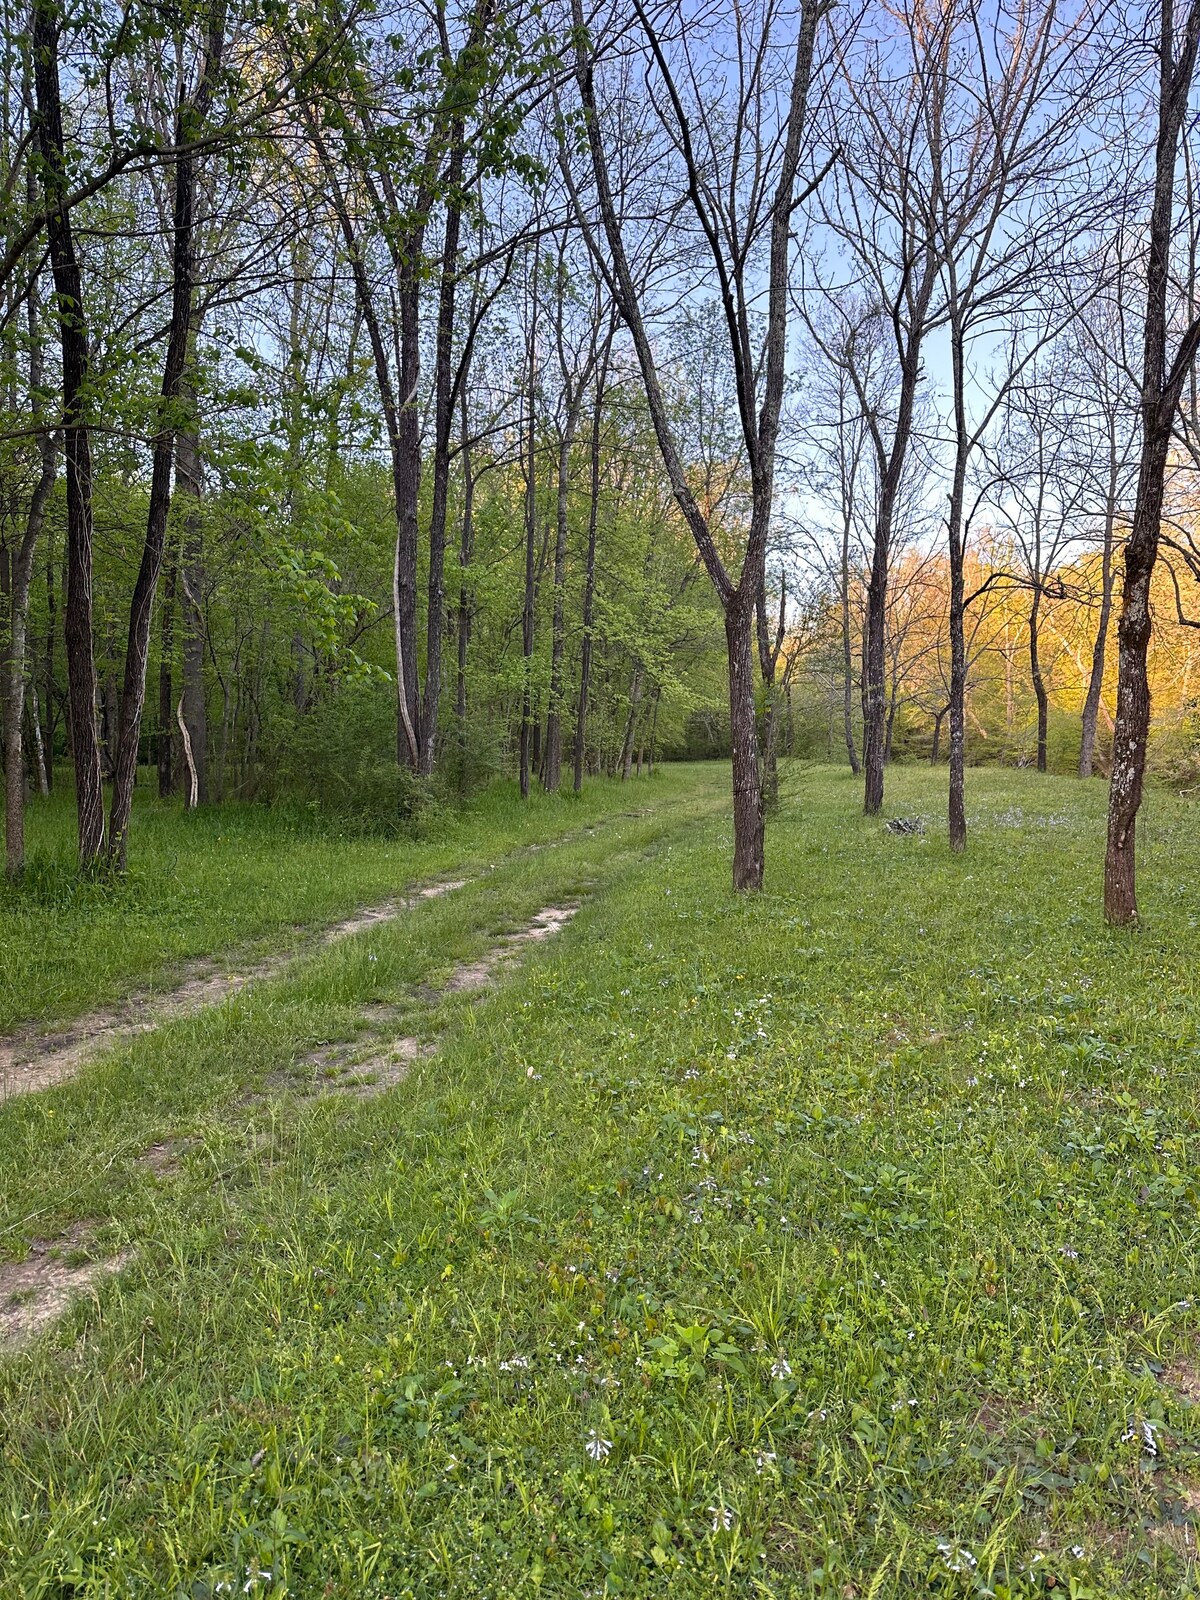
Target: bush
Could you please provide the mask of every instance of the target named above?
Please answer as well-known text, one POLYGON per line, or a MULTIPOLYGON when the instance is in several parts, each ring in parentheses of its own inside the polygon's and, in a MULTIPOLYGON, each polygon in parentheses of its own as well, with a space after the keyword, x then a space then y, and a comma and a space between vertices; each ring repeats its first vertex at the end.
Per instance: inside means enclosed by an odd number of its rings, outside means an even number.
POLYGON ((299 801, 320 813, 336 819, 342 828, 364 834, 408 832, 429 821, 439 806, 433 785, 398 764, 395 755, 395 717, 390 690, 379 685, 343 685, 326 699, 293 717, 289 726, 282 729, 267 764, 270 777, 267 799, 299 801))

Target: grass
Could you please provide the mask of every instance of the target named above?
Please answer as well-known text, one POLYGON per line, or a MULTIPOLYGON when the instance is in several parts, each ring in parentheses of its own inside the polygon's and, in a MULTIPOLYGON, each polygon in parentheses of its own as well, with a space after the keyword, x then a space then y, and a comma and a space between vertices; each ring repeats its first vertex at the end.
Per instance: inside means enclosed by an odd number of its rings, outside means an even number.
MULTIPOLYGON (((0 1364, 0 1594, 16 1596, 840 1596, 1191 1595, 1200 1466, 1197 1222, 1200 840, 1189 804, 1155 792, 1143 831, 1142 931, 1113 934, 1098 919, 1104 788, 1024 773, 972 772, 970 854, 955 862, 941 840, 942 775, 902 768, 889 775, 889 811, 928 817, 927 836, 895 838, 859 814, 859 788, 832 769, 796 768, 769 836, 767 892, 751 899, 730 894, 722 771, 676 771, 629 793, 595 793, 594 834, 549 806, 526 825, 566 835, 552 850, 517 853, 508 802, 419 858, 352 843, 342 901, 334 846, 302 840, 260 846, 311 919, 469 860, 497 865, 458 893, 312 957, 206 1015, 164 1026, 54 1091, 0 1107, 0 1253, 87 1219, 97 1255, 135 1250, 135 1262, 29 1350, 0 1364), (322 1041, 352 1038, 383 1000, 438 1048, 378 1099, 305 1098, 297 1064, 322 1041), (528 949, 482 1001, 435 994, 447 971, 544 905, 576 898, 581 912, 554 941, 528 949), (178 1170, 154 1173, 139 1153, 168 1139, 181 1151, 178 1170), (299 887, 310 847, 323 864, 310 902, 299 887)), ((281 929, 298 911, 238 913, 237 853, 230 851, 222 900, 183 935, 170 931, 188 898, 148 872, 143 892, 152 961, 281 929)), ((61 964, 63 996, 86 994, 89 957, 66 961, 59 915, 98 948, 103 936, 73 904, 27 928, 25 960, 61 964)), ((97 978, 94 995, 138 975, 133 954, 97 978)), ((203 885, 213 852, 186 868, 203 885)))
MULTIPOLYGON (((582 796, 534 794, 524 806, 511 785, 497 786, 461 811, 440 811, 412 838, 345 836, 309 811, 231 804, 184 814, 177 804, 162 805, 139 793, 130 850, 132 870, 123 882, 81 880, 75 870, 73 800, 66 792, 30 806, 28 869, 19 887, 0 882, 0 1033, 24 1022, 58 1021, 153 982, 169 980, 172 969, 188 959, 234 950, 243 955, 294 947, 307 929, 334 922, 359 906, 383 900, 419 882, 462 870, 480 870, 502 854, 544 843, 643 803, 617 782, 590 780, 582 796)), ((695 778, 670 768, 656 780, 654 793, 672 797, 695 778)), ((700 781, 713 788, 716 769, 700 781)))

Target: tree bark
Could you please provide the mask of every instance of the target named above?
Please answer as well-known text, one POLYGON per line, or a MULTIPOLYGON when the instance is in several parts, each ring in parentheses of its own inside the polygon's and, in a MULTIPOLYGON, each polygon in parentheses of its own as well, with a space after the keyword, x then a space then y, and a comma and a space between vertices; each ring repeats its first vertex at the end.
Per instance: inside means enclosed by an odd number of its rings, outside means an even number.
POLYGON ((1166 347, 1174 184, 1180 132, 1187 111, 1200 37, 1200 0, 1191 0, 1178 61, 1174 55, 1173 0, 1162 0, 1160 17, 1158 127, 1155 188, 1148 233, 1147 306, 1143 337, 1142 446, 1131 536, 1126 547, 1121 615, 1118 630, 1119 652, 1118 683, 1105 864, 1104 909, 1107 922, 1118 926, 1136 921, 1136 822, 1142 796, 1150 715, 1147 655, 1151 631, 1150 594, 1158 552, 1167 455, 1181 391, 1200 345, 1200 318, 1193 318, 1184 333, 1168 371, 1166 347))
POLYGON ((25 787, 26 783, 23 732, 25 697, 27 620, 34 559, 44 520, 45 507, 56 477, 57 451, 53 435, 45 431, 40 438, 41 467, 39 477, 30 499, 22 540, 9 559, 7 655, 4 690, 5 831, 6 877, 16 881, 23 873, 25 856, 24 827, 25 787))
POLYGON ((1030 609, 1028 628, 1030 671, 1037 710, 1037 726, 1036 765, 1039 772, 1045 773, 1047 769, 1048 719, 1048 697, 1039 657, 1041 584, 1035 584, 1030 609))
POLYGON ((67 501, 67 575, 65 617, 69 716, 75 777, 79 859, 86 869, 98 862, 104 852, 105 830, 100 751, 97 733, 97 682, 93 637, 93 535, 90 430, 87 418, 89 361, 81 275, 67 200, 69 188, 65 156, 58 60, 58 9, 51 0, 34 0, 31 15, 31 46, 35 71, 35 126, 48 219, 47 228, 61 350, 63 409, 62 413, 67 501))
POLYGON ((532 710, 532 671, 534 644, 534 620, 536 531, 536 336, 538 312, 538 269, 540 253, 535 247, 534 261, 532 313, 528 335, 527 368, 528 392, 528 433, 526 443, 526 473, 524 519, 524 551, 525 557, 522 626, 522 688, 519 745, 519 783, 521 799, 529 799, 531 759, 536 760, 532 748, 535 734, 532 710))
MULTIPOLYGON (((172 274, 172 308, 159 402, 145 540, 131 603, 115 755, 109 831, 109 861, 119 872, 126 870, 128 855, 128 833, 137 774, 152 615, 164 558, 172 487, 171 483, 180 400, 189 390, 185 377, 191 340, 194 305, 195 157, 186 151, 174 159, 172 274)), ((210 16, 198 82, 190 104, 181 99, 176 115, 175 142, 182 148, 205 121, 222 52, 224 27, 224 4, 218 0, 210 16)))
POLYGON ((565 585, 568 527, 570 457, 584 396, 584 380, 566 393, 566 414, 558 451, 556 508, 556 538, 554 563, 550 694, 548 710, 544 786, 548 792, 556 792, 561 785, 562 737, 561 733, 565 643, 565 585))
MULTIPOLYGON (((35 557, 44 522, 46 504, 56 479, 58 447, 53 433, 44 427, 39 436, 39 476, 30 498, 22 538, 13 553, 5 552, 5 586, 8 597, 8 631, 3 716, 5 775, 5 817, 6 876, 13 882, 22 875, 25 861, 25 782, 23 736, 25 697, 28 611, 35 557)), ((38 285, 36 275, 29 286, 27 308, 29 347, 29 387, 31 411, 35 423, 44 423, 41 390, 43 378, 43 356, 39 315, 38 285)), ((35 684, 32 716, 39 780, 43 794, 48 789, 37 708, 35 684)))
POLYGON ((467 778, 466 761, 468 734, 467 662, 472 620, 472 599, 466 576, 473 556, 474 540, 474 503, 475 481, 472 468, 468 422, 464 395, 462 409, 462 442, 463 502, 460 535, 460 568, 463 575, 459 589, 457 613, 457 671, 456 714, 462 764, 460 782, 465 787, 467 778))
POLYGON ((207 725, 204 680, 204 622, 202 606, 204 580, 202 497, 203 483, 198 437, 187 427, 178 436, 176 454, 176 490, 184 502, 181 568, 181 598, 183 690, 177 719, 186 736, 189 778, 186 800, 187 809, 208 803, 207 725))
POLYGON ((452 355, 461 217, 461 206, 458 196, 463 174, 463 126, 461 120, 454 124, 447 175, 449 198, 447 202, 435 351, 434 455, 430 526, 427 616, 426 677, 421 720, 420 773, 427 777, 433 773, 442 675, 442 650, 446 611, 444 577, 450 470, 450 441, 454 418, 452 355))
POLYGON ((752 605, 730 606, 725 615, 729 679, 734 835, 733 884, 737 891, 762 889, 764 867, 764 811, 759 772, 754 686, 755 674, 752 644, 752 605))
POLYGON ((598 516, 600 485, 600 451, 603 402, 612 332, 611 326, 602 357, 596 388, 591 427, 588 535, 582 608, 582 630, 579 697, 575 732, 573 786, 575 794, 582 791, 583 782, 588 706, 591 681, 598 516))

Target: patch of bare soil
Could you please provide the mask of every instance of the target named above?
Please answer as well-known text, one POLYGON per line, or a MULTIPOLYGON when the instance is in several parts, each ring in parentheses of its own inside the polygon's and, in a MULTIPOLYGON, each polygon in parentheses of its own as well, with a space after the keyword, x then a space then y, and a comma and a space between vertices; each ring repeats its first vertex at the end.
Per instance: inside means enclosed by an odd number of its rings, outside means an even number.
POLYGON ((509 960, 522 945, 546 939, 559 932, 578 912, 578 904, 567 904, 544 908, 525 927, 507 935, 493 948, 477 959, 457 965, 444 987, 443 993, 476 993, 486 987, 496 969, 509 960))
POLYGON ((1200 1404, 1200 1369, 1195 1362, 1187 1358, 1180 1357, 1164 1370, 1161 1377, 1162 1384, 1192 1405, 1200 1404))
POLYGON ((240 971, 231 971, 209 960, 189 965, 181 982, 167 993, 138 992, 118 1006, 95 1011, 63 1029, 40 1033, 28 1032, 0 1039, 0 1101, 48 1088, 73 1077, 82 1065, 106 1048, 125 1043, 167 1021, 194 1014, 224 1000, 253 983, 277 974, 301 955, 394 920, 421 903, 462 888, 467 880, 450 880, 427 885, 411 895, 362 910, 322 931, 318 937, 299 951, 270 957, 240 971))
POLYGON ((381 1094, 403 1080, 415 1060, 432 1053, 434 1047, 406 1035, 381 1044, 377 1039, 367 1055, 360 1050, 342 1046, 315 1052, 307 1058, 305 1064, 313 1069, 312 1092, 318 1095, 345 1094, 366 1098, 381 1094))
POLYGON ((138 1159, 141 1164, 159 1176, 165 1177, 172 1176, 179 1171, 181 1159, 192 1141, 184 1139, 160 1141, 147 1148, 138 1159))
POLYGON ((20 1347, 57 1321, 74 1301, 94 1290, 103 1280, 118 1273, 133 1259, 131 1251, 110 1257, 71 1263, 65 1258, 87 1246, 86 1231, 78 1227, 56 1241, 35 1241, 25 1262, 0 1263, 0 1349, 20 1347))

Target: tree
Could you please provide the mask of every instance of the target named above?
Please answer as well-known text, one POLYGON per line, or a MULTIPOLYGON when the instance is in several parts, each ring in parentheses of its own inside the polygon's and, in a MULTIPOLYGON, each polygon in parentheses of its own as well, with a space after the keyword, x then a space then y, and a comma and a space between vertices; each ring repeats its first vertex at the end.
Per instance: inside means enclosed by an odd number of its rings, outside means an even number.
POLYGON ((582 0, 572 0, 576 78, 594 186, 595 210, 606 248, 596 235, 596 218, 571 180, 580 223, 634 345, 656 436, 675 496, 723 609, 726 630, 733 779, 734 888, 760 889, 764 865, 764 807, 758 762, 752 629, 762 583, 774 500, 775 463, 784 390, 794 214, 818 182, 799 189, 799 174, 810 132, 807 112, 819 30, 828 0, 804 0, 787 20, 769 3, 735 15, 728 94, 710 102, 701 83, 704 58, 717 59, 729 43, 711 14, 685 19, 677 3, 649 10, 634 0, 644 52, 659 91, 652 100, 669 149, 662 177, 670 170, 697 227, 707 273, 716 283, 724 317, 751 488, 750 514, 736 567, 726 564, 688 479, 648 326, 648 294, 640 292, 630 261, 628 232, 611 179, 611 112, 597 97, 597 37, 586 29, 582 0), (765 253, 766 313, 758 336, 756 267, 765 253), (774 70, 782 51, 788 64, 781 79, 774 70))
POLYGON ((1173 0, 1160 0, 1157 48, 1157 118, 1153 194, 1147 234, 1146 292, 1141 391, 1141 450, 1131 533, 1125 551, 1120 621, 1117 700, 1110 785, 1104 884, 1104 914, 1110 925, 1125 925, 1137 919, 1135 844, 1137 816, 1142 796, 1150 715, 1147 655, 1151 632, 1151 587, 1158 555, 1167 460, 1182 392, 1200 347, 1200 316, 1191 310, 1168 356, 1168 299, 1171 286, 1172 226, 1180 140, 1189 106, 1200 39, 1200 0, 1191 0, 1178 24, 1173 0))

